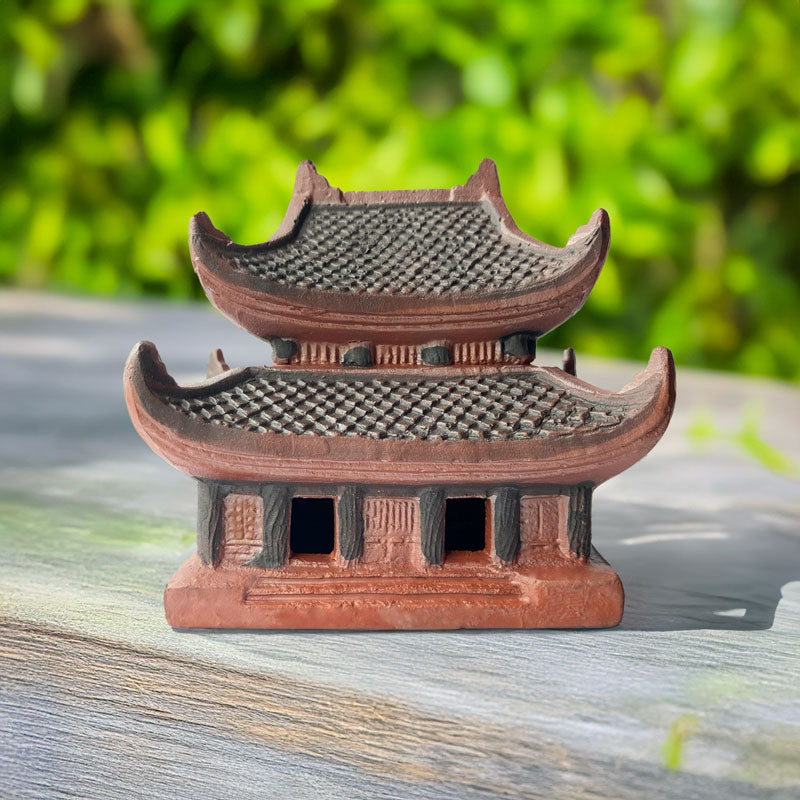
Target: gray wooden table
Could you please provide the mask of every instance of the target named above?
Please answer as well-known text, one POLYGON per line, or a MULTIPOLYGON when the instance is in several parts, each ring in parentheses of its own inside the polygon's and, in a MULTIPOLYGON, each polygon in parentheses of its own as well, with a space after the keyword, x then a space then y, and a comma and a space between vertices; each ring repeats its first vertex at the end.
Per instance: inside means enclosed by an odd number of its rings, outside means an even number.
MULTIPOLYGON (((800 489, 800 391, 779 383, 679 370, 679 404, 670 431, 649 458, 596 491, 594 542, 621 574, 628 596, 622 626, 605 631, 395 633, 173 632, 163 620, 161 594, 166 581, 193 548, 195 497, 193 482, 172 470, 146 448, 129 423, 121 393, 121 366, 135 340, 151 338, 179 381, 202 376, 209 350, 220 345, 232 366, 266 362, 268 349, 204 306, 111 303, 10 292, 0 293, 0 564, 3 627, 0 636, 0 797, 21 798, 473 798, 795 798, 800 796, 800 489)), ((586 359, 579 355, 578 375, 609 389, 623 386, 641 366, 586 359)))

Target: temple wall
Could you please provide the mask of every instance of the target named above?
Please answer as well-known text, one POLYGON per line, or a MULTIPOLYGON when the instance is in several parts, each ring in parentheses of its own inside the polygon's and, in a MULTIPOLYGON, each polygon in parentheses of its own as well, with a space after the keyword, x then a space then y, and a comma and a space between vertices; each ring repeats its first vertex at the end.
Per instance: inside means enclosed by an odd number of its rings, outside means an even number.
POLYGON ((420 494, 390 497, 371 494, 369 487, 303 487, 278 484, 236 485, 200 481, 199 485, 198 552, 204 562, 232 569, 251 561, 254 567, 274 569, 291 562, 328 561, 341 568, 349 564, 384 565, 394 570, 415 572, 426 565, 469 562, 502 563, 532 566, 558 558, 587 557, 591 551, 591 484, 566 487, 503 487, 454 490, 431 486, 420 494), (290 508, 293 498, 331 497, 335 502, 335 551, 313 558, 314 550, 290 554, 290 508), (487 498, 485 549, 446 551, 447 523, 445 511, 447 500, 461 497, 487 498))
POLYGON ((569 553, 569 544, 567 530, 567 519, 569 504, 569 497, 565 495, 523 495, 520 499, 520 549, 517 562, 524 564, 532 564, 540 559, 569 553))
POLYGON ((259 554, 263 545, 263 502, 261 496, 230 493, 223 500, 222 538, 219 549, 219 563, 223 566, 238 566, 247 562, 259 554))
POLYGON ((394 567, 422 565, 420 534, 419 505, 417 498, 366 498, 363 503, 364 522, 362 563, 384 563, 394 567))

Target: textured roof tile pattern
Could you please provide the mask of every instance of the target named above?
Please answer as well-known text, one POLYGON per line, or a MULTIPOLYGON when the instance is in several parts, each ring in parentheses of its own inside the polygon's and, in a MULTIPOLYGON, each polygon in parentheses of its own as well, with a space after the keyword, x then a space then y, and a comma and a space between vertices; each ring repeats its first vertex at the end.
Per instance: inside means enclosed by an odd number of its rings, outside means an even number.
POLYGON ((351 205, 311 205, 297 231, 288 241, 226 251, 235 269, 282 285, 355 294, 426 295, 511 289, 556 275, 570 264, 558 251, 548 253, 503 233, 497 215, 487 202, 436 202, 432 203, 351 205))
POLYGON ((256 433, 286 435, 436 441, 489 440, 524 440, 546 435, 568 435, 619 425, 627 411, 617 405, 587 402, 535 372, 427 378, 422 377, 303 375, 289 371, 264 371, 227 389, 202 396, 168 400, 169 406, 195 420, 256 433))

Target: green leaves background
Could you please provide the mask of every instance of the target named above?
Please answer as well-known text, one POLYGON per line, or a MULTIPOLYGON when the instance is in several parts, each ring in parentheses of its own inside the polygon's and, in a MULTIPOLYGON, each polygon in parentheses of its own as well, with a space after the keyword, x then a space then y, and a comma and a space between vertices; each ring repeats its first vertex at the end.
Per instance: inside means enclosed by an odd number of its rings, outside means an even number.
POLYGON ((267 239, 284 214, 298 161, 311 157, 328 180, 346 190, 450 186, 464 181, 485 155, 496 159, 507 204, 522 230, 559 246, 600 205, 612 215, 610 260, 584 310, 542 343, 640 360, 658 343, 672 347, 680 363, 800 379, 800 5, 794 0, 547 1, 409 0, 310 0, 276 3, 194 0, 5 2, 0 4, 0 281, 5 284, 112 295, 201 296, 186 253, 186 227, 191 214, 205 209, 217 225, 244 244, 267 239))

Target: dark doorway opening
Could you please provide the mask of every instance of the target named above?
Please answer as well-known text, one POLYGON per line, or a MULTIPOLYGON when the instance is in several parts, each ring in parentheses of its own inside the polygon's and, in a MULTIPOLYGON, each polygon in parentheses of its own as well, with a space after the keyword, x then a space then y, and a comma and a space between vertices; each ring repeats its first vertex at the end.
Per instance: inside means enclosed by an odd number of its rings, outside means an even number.
POLYGON ((486 498, 452 498, 446 500, 445 515, 445 551, 468 551, 475 552, 484 550, 486 546, 486 498))
POLYGON ((334 550, 335 530, 334 503, 333 498, 305 498, 297 497, 292 499, 290 523, 290 550, 292 554, 317 554, 330 555, 334 550))

